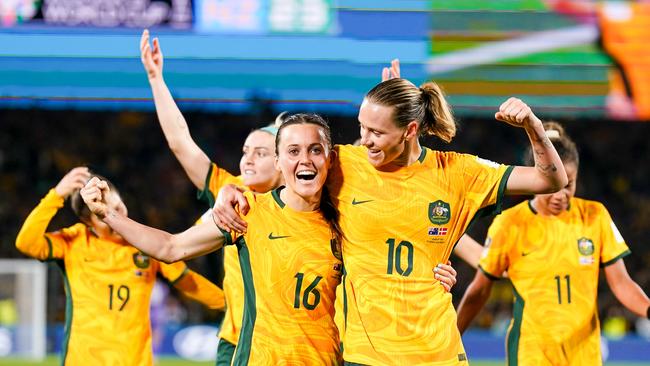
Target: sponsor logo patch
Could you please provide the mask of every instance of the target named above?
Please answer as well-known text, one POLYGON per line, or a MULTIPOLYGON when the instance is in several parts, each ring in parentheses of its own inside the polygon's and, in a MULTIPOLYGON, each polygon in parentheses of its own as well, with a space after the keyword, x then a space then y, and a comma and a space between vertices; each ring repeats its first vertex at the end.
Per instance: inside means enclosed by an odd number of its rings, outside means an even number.
POLYGON ((447 235, 448 231, 448 228, 429 227, 428 231, 428 235, 431 236, 442 236, 447 235))

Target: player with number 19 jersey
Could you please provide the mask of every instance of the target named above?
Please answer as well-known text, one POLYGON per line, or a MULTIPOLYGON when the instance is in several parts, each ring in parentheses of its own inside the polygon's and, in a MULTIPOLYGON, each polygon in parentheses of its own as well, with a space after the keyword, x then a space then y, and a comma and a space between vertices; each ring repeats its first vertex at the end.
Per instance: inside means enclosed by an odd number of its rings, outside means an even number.
POLYGON ((342 248, 345 267, 343 279, 344 311, 344 358, 346 363, 373 365, 466 365, 467 359, 456 324, 456 314, 451 301, 451 294, 445 292, 442 286, 432 286, 436 282, 432 269, 439 263, 446 263, 455 244, 475 218, 499 211, 508 178, 512 168, 465 154, 434 151, 423 147, 419 160, 412 165, 388 172, 377 170, 367 161, 367 148, 348 145, 336 147, 339 163, 329 172, 328 189, 340 213, 340 224, 344 237, 342 248))
POLYGON ((16 246, 25 254, 43 261, 54 262, 63 274, 66 297, 66 319, 62 358, 62 365, 131 365, 148 366, 153 364, 150 313, 150 298, 158 272, 185 295, 199 301, 213 309, 224 309, 224 293, 216 286, 200 275, 190 270, 184 262, 165 264, 140 253, 137 249, 125 242, 117 242, 97 237, 92 228, 80 223, 56 232, 45 232, 52 218, 64 204, 64 199, 52 189, 26 219, 16 239, 16 246))

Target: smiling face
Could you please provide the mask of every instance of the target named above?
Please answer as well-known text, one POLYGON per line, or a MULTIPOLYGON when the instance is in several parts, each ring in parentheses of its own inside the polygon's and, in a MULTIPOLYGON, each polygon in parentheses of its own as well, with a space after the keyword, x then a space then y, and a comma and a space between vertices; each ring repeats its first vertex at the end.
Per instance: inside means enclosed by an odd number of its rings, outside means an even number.
POLYGON ((257 130, 249 134, 244 144, 242 157, 240 161, 240 168, 243 184, 252 190, 258 192, 266 192, 274 188, 279 185, 281 177, 279 172, 274 168, 275 154, 275 141, 274 136, 269 133, 257 130))
POLYGON ((319 199, 324 185, 331 162, 331 150, 323 128, 315 124, 307 123, 299 123, 286 126, 279 131, 278 148, 278 154, 276 166, 281 172, 288 190, 308 201, 319 199))
POLYGON ((560 214, 569 208, 569 202, 571 198, 575 196, 578 168, 575 163, 565 163, 564 166, 569 180, 567 185, 559 191, 552 194, 542 194, 534 196, 537 209, 544 214, 556 215, 560 214))
POLYGON ((358 118, 360 125, 360 134, 361 138, 360 143, 368 149, 367 153, 368 160, 375 168, 379 168, 397 160, 407 153, 405 141, 407 129, 398 127, 392 120, 393 108, 374 103, 364 99, 359 112, 358 118))

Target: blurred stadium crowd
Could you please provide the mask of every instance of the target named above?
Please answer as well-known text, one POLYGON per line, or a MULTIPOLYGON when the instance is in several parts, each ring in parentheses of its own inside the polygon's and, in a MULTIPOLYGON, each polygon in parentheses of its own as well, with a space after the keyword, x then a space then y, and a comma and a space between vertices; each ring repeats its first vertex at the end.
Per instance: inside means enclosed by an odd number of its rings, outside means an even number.
MULTIPOLYGON (((72 167, 85 164, 114 181, 121 191, 130 216, 146 224, 174 232, 187 227, 207 209, 195 199, 196 192, 168 148, 153 113, 133 112, 95 112, 58 110, 0 110, 3 132, 0 137, 0 258, 22 258, 14 246, 15 237, 23 220, 46 192, 72 167)), ((650 214, 650 187, 647 182, 650 164, 650 145, 646 142, 650 132, 650 124, 593 120, 563 121, 568 132, 577 143, 581 156, 577 196, 601 201, 607 207, 633 254, 625 259, 629 272, 642 288, 650 289, 650 249, 646 244, 650 214)), ((275 114, 270 107, 260 103, 247 115, 212 114, 193 112, 186 115, 192 134, 211 158, 233 173, 238 171, 241 144, 249 131, 273 120, 275 114)), ((494 120, 465 118, 460 120, 460 131, 451 146, 428 138, 423 145, 442 150, 450 149, 476 154, 484 158, 511 164, 523 162, 527 142, 523 134, 494 120)), ((600 315, 605 333, 614 336, 635 331, 634 316, 619 304, 606 285, 601 283, 599 298, 600 315)), ((510 318, 512 295, 506 280, 501 282, 476 323, 481 327, 504 333, 510 318)), ((65 298, 58 272, 50 269, 48 280, 48 319, 63 322, 65 298)), ((329 119, 336 143, 350 143, 359 135, 355 118, 329 115, 329 119)), ((217 253, 191 261, 189 266, 216 282, 222 279, 221 259, 217 253)), ((217 322, 221 314, 207 312, 200 305, 182 302, 186 308, 177 320, 190 323, 217 322)), ((459 270, 458 283, 453 290, 456 305, 474 275, 474 270, 457 260, 452 263, 459 270)), ((50 230, 68 226, 76 221, 70 209, 64 209, 53 221, 50 230)), ((469 232, 476 239, 482 242, 491 219, 479 221, 469 232)), ((508 208, 527 197, 508 198, 508 208)))

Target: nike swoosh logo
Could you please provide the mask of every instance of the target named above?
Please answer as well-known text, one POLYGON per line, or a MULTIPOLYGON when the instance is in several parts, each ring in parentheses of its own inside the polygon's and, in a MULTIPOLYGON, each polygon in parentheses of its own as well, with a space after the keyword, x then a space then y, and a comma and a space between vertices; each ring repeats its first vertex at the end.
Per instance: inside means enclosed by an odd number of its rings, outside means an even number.
POLYGON ((372 200, 363 200, 357 201, 356 198, 353 198, 352 205, 356 205, 365 203, 370 202, 375 200, 370 199, 372 200))
POLYGON ((530 251, 528 252, 522 252, 521 255, 523 257, 527 256, 533 252, 534 251, 530 251))
POLYGON ((285 238, 289 238, 291 236, 274 236, 272 232, 271 232, 268 237, 268 239, 273 240, 285 238))

